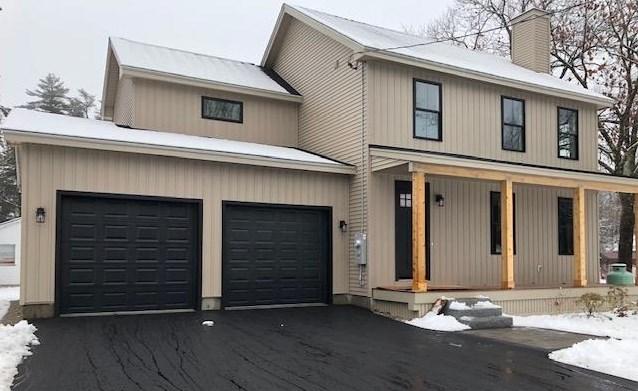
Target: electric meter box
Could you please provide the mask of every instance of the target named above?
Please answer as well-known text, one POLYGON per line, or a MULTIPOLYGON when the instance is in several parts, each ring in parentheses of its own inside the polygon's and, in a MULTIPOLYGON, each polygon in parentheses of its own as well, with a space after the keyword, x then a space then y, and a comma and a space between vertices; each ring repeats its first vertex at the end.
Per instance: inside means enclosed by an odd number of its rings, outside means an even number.
POLYGON ((361 265, 367 265, 367 234, 359 232, 354 234, 354 243, 353 243, 355 259, 356 264, 361 265))

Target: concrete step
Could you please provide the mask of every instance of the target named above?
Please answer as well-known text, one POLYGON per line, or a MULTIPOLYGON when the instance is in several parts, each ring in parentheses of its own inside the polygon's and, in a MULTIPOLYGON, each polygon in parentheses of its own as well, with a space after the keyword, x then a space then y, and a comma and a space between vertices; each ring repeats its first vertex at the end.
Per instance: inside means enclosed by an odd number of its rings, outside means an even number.
POLYGON ((479 317, 485 317, 502 316, 502 308, 479 308, 461 309, 457 310, 448 308, 448 309, 444 311, 445 315, 449 315, 458 318, 462 316, 479 317))
POLYGON ((513 324, 513 319, 508 316, 504 316, 479 317, 463 316, 456 319, 461 323, 465 324, 472 329, 484 329, 507 328, 511 328, 513 324))

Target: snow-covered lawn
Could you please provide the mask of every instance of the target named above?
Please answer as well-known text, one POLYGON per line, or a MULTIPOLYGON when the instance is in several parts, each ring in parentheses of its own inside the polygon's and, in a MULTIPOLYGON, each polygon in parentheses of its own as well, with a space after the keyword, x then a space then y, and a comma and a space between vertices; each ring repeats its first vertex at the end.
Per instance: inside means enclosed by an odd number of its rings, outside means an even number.
POLYGON ((549 358, 556 361, 638 381, 638 368, 626 363, 635 361, 638 356, 638 315, 632 315, 625 317, 619 317, 611 313, 602 313, 589 318, 584 314, 543 315, 533 316, 514 316, 514 326, 543 328, 606 337, 610 339, 590 339, 576 344, 568 348, 550 353, 549 358))
POLYGON ((9 307, 9 302, 12 301, 19 300, 19 287, 0 287, 0 319, 2 319, 6 313, 9 307))
MULTIPOLYGON (((17 373, 17 367, 22 361, 24 357, 31 355, 30 346, 40 344, 35 334, 36 327, 23 320, 14 325, 0 325, 0 391, 9 391, 14 378, 17 373)), ((19 287, 2 287, 0 290, 0 318, 4 316, 9 307, 9 301, 19 300, 19 287)))

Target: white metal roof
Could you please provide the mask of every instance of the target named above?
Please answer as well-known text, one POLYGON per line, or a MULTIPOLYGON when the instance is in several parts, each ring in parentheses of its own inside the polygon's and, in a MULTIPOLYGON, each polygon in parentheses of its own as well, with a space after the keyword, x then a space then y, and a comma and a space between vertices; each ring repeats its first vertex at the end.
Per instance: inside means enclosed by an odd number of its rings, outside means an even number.
POLYGON ((335 172, 342 171, 347 174, 352 170, 351 166, 307 152, 295 148, 262 144, 157 131, 126 128, 120 127, 109 121, 95 120, 41 112, 18 108, 12 110, 1 126, 11 142, 11 135, 16 134, 37 136, 43 139, 50 137, 87 141, 97 144, 102 142, 188 151, 206 155, 220 155, 259 158, 266 160, 284 162, 293 164, 305 164, 305 167, 314 166, 331 170, 335 172))
POLYGON ((186 51, 133 41, 128 39, 111 37, 110 42, 111 47, 118 62, 121 67, 157 72, 165 74, 230 85, 251 88, 280 94, 293 95, 265 72, 261 67, 254 64, 186 51))
MULTIPOLYGON (((351 42, 354 50, 360 50, 369 55, 381 54, 390 55, 396 58, 409 58, 420 62, 424 64, 439 65, 446 69, 461 70, 477 76, 485 76, 496 80, 511 81, 549 91, 564 92, 572 96, 595 100, 602 104, 608 104, 612 101, 603 95, 591 89, 586 89, 580 86, 544 73, 539 73, 514 64, 509 59, 488 53, 471 50, 446 43, 435 43, 407 48, 396 48, 428 42, 426 38, 421 37, 332 15, 303 7, 285 4, 282 9, 282 13, 300 14, 326 27, 332 32, 351 42)), ((270 45, 262 62, 265 63, 269 54, 270 45)))

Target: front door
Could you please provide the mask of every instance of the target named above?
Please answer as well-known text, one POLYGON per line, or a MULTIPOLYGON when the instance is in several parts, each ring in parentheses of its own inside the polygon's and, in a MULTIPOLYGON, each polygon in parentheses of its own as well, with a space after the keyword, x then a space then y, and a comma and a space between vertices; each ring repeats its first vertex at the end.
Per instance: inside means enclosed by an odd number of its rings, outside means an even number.
MULTIPOLYGON (((395 181, 395 276, 396 280, 412 278, 412 183, 409 181, 395 181)), ((430 272, 430 198, 429 183, 426 183, 426 270, 426 278, 429 279, 430 272)))

